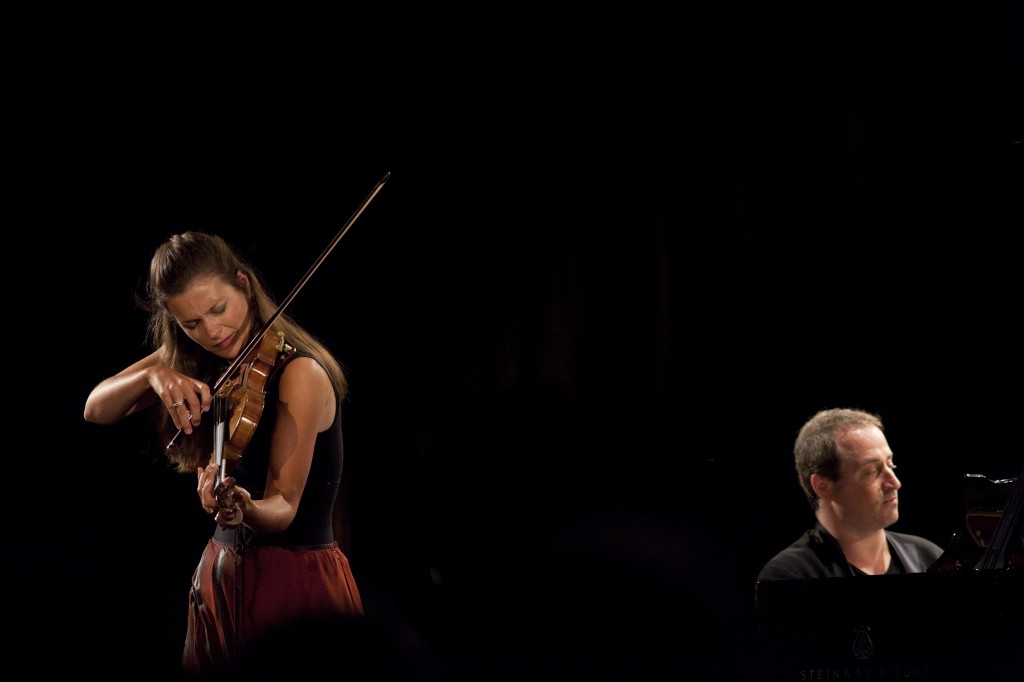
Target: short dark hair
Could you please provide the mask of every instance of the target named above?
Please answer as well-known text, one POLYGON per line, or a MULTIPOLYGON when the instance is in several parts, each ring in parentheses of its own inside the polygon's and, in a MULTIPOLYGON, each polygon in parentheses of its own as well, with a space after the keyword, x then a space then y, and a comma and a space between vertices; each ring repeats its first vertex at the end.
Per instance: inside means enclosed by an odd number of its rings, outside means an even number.
POLYGON ((801 427, 794 444, 794 460, 799 482, 812 508, 817 509, 819 500, 811 484, 811 475, 816 474, 834 481, 840 478, 840 463, 838 447, 836 440, 839 434, 852 428, 867 426, 873 426, 884 432, 883 424, 880 416, 863 410, 851 408, 832 408, 819 411, 801 427))

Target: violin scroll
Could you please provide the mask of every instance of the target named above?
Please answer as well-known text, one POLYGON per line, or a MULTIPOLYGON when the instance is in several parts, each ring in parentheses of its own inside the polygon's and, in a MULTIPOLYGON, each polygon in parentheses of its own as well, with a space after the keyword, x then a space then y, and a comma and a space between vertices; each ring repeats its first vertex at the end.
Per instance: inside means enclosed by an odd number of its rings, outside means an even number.
POLYGON ((214 518, 219 525, 230 528, 240 525, 243 519, 243 514, 237 503, 241 498, 241 493, 234 490, 235 482, 234 478, 228 477, 216 485, 214 493, 220 507, 214 518))

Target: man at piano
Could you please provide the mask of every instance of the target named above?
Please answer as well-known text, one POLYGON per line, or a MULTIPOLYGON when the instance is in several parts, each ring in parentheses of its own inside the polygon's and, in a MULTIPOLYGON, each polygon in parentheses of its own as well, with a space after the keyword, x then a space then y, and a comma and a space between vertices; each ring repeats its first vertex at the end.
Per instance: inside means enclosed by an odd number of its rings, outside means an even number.
POLYGON ((794 444, 795 467, 800 484, 816 517, 816 525, 767 562, 759 573, 758 581, 923 572, 942 554, 942 548, 926 538, 887 530, 899 518, 898 495, 901 484, 895 473, 893 454, 886 439, 881 417, 858 409, 837 408, 819 411, 802 426, 794 444))

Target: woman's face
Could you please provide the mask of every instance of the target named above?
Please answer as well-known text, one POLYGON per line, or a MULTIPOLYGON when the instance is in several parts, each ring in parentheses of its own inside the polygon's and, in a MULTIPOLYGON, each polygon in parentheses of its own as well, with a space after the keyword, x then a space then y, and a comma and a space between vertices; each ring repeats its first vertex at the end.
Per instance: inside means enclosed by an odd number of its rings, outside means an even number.
POLYGON ((184 292, 167 300, 167 309, 187 336, 210 352, 226 360, 234 360, 248 342, 251 334, 252 319, 246 294, 249 285, 247 275, 238 272, 238 287, 233 286, 214 276, 200 277, 194 280, 184 292))

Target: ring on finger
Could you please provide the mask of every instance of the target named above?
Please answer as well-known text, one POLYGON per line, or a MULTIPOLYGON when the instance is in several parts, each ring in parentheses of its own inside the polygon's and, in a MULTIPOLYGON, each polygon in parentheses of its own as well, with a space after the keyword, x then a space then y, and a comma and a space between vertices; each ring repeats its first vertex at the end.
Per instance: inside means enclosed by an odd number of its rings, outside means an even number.
POLYGON ((174 402, 171 406, 172 408, 176 408, 184 405, 184 401, 179 401, 178 402, 174 402))

